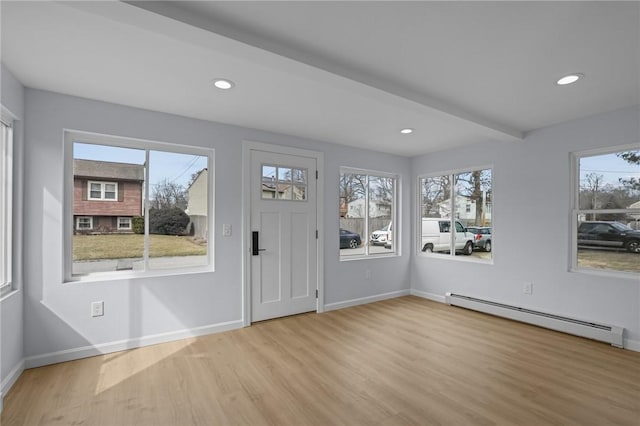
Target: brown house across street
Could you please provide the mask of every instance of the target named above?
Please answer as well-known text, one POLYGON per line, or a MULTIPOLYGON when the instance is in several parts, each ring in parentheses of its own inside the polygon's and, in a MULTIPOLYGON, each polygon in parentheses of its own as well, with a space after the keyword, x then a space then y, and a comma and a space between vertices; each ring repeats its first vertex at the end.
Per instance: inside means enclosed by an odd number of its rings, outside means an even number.
POLYGON ((144 172, 144 166, 136 164, 74 159, 74 202, 73 209, 75 233, 133 233, 132 221, 133 217, 142 215, 144 172))

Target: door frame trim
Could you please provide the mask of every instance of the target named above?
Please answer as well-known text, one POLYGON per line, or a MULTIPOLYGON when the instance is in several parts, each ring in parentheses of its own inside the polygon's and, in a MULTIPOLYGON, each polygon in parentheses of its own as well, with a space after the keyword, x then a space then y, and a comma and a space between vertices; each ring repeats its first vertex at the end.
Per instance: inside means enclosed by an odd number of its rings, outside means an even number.
POLYGON ((324 153, 322 152, 266 143, 243 140, 242 145, 243 164, 242 177, 242 254, 242 320, 244 328, 251 325, 251 215, 251 151, 258 151, 314 158, 320 176, 316 181, 316 215, 318 235, 317 244, 317 284, 318 296, 316 302, 316 313, 324 313, 324 234, 323 230, 324 218, 323 212, 324 208, 324 153))

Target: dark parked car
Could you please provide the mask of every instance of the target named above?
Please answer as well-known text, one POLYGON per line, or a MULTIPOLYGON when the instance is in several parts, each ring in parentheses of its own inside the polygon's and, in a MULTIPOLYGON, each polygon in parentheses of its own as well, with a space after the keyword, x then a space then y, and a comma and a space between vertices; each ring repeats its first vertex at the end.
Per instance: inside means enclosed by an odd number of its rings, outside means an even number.
POLYGON ((640 231, 631 228, 621 223, 612 221, 587 221, 580 223, 578 230, 578 245, 589 246, 595 246, 617 248, 624 248, 631 252, 640 253, 640 231))
POLYGON ((487 252, 491 252, 492 248, 492 232, 491 227, 481 227, 471 226, 467 227, 467 231, 475 235, 474 240, 474 248, 482 249, 487 252))
POLYGON ((340 228, 340 248, 357 248, 361 243, 361 236, 357 233, 340 228))

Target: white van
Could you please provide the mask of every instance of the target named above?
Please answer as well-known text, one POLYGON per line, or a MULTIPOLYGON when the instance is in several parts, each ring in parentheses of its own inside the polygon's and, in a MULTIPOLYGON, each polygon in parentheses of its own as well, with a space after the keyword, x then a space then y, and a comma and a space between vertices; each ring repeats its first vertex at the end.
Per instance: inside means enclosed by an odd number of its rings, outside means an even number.
MULTIPOLYGON (((450 240, 451 242, 450 232, 451 220, 443 218, 422 218, 422 223, 421 232, 422 236, 421 243, 421 250, 424 252, 439 252, 450 251, 450 240)), ((460 252, 466 255, 471 255, 473 251, 474 237, 472 233, 467 232, 464 226, 458 220, 454 221, 455 227, 455 248, 456 252, 460 252)))

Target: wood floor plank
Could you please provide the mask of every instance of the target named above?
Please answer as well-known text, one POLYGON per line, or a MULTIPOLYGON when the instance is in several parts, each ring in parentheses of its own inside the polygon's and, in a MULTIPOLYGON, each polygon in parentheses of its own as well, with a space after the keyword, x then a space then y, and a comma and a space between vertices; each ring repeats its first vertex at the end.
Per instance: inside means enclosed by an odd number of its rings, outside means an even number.
POLYGON ((1 422, 2 426, 72 425, 340 425, 640 425, 640 354, 572 336, 410 296, 321 314, 305 314, 258 323, 244 329, 79 360, 25 371, 5 398, 1 422))

